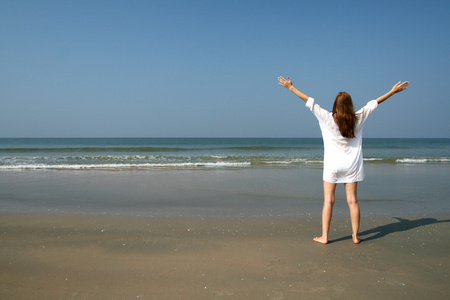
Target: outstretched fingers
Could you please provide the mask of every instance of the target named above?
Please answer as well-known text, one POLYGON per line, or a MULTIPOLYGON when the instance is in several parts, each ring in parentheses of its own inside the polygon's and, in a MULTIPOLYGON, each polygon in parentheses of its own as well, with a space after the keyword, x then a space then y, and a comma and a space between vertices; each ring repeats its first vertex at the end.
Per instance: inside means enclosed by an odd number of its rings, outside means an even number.
POLYGON ((399 81, 398 87, 402 89, 406 89, 409 84, 409 83, 410 82, 406 81, 402 83, 400 82, 399 81))
POLYGON ((292 82, 288 76, 286 80, 284 77, 280 76, 278 78, 279 84, 285 87, 289 87, 291 84, 292 86, 292 82))
POLYGON ((403 82, 403 83, 400 81, 395 85, 394 86, 395 93, 400 92, 408 88, 409 82, 407 81, 403 82))
POLYGON ((284 86, 284 85, 286 81, 286 79, 284 77, 280 76, 278 78, 279 84, 284 86))

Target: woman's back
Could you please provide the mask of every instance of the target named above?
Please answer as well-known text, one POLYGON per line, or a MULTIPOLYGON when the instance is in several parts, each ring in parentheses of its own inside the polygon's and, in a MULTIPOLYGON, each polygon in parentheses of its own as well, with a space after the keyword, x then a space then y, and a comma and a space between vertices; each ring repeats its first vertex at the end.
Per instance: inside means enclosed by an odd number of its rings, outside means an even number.
POLYGON ((362 133, 365 122, 371 113, 378 107, 378 103, 374 100, 368 102, 366 106, 361 109, 356 113, 357 121, 355 125, 354 138, 349 138, 343 137, 332 113, 320 107, 313 98, 309 98, 306 105, 318 119, 324 143, 324 165, 323 180, 333 183, 341 183, 362 181, 365 175, 363 165, 362 140, 362 133))

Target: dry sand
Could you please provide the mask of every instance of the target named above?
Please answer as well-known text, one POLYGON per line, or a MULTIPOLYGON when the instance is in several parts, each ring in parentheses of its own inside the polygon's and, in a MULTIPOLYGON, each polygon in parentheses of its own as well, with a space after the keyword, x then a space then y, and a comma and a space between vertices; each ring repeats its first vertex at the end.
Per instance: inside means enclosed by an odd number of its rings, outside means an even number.
POLYGON ((319 245, 311 239, 320 232, 320 220, 311 217, 305 219, 281 218, 134 218, 99 216, 42 215, 0 215, 1 250, 0 255, 0 299, 383 299, 449 299, 450 227, 449 217, 419 217, 406 220, 387 218, 363 218, 361 230, 363 241, 360 245, 353 245, 350 238, 350 225, 347 219, 333 219, 330 245, 319 245))

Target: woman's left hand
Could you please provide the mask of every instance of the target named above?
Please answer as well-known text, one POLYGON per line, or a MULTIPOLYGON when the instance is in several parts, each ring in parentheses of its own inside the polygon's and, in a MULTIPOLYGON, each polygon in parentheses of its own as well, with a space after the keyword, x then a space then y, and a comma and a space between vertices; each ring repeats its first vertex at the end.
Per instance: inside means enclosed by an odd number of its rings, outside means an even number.
POLYGON ((293 86, 292 82, 289 78, 288 76, 287 79, 286 79, 281 76, 279 77, 278 78, 279 84, 289 89, 290 88, 293 86))

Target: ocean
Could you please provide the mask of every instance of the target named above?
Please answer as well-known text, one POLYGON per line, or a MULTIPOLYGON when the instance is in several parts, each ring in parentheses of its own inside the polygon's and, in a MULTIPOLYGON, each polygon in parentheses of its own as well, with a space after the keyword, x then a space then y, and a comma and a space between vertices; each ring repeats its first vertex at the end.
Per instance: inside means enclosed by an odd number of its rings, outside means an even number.
MULTIPOLYGON (((299 167, 307 165, 321 165, 323 158, 323 144, 321 138, 48 138, 18 139, 0 139, 0 170, 31 170, 48 169, 71 170, 94 169, 119 170, 138 169, 175 168, 245 168, 262 166, 267 167, 299 167)), ((365 163, 410 164, 450 164, 450 139, 364 139, 364 152, 365 163)))
MULTIPOLYGON (((230 217, 243 216, 320 217, 323 195, 322 186, 323 146, 321 138, 62 138, 10 139, 2 138, 0 142, 0 213, 83 214, 158 217, 230 217)), ((358 185, 358 196, 363 216, 372 215, 413 216, 446 215, 450 213, 449 188, 450 168, 450 139, 364 139, 363 145, 366 179, 358 185)), ((334 215, 349 217, 343 186, 338 185, 334 215)))

